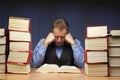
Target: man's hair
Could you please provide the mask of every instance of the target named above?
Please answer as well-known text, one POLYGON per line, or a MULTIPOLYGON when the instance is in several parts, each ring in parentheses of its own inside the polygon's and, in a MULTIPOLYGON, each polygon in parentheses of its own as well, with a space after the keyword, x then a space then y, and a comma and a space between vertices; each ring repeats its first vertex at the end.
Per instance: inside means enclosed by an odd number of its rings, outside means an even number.
POLYGON ((58 29, 62 31, 64 29, 68 30, 66 31, 69 32, 69 26, 67 21, 63 19, 58 19, 54 21, 52 25, 52 32, 54 28, 60 28, 58 29))

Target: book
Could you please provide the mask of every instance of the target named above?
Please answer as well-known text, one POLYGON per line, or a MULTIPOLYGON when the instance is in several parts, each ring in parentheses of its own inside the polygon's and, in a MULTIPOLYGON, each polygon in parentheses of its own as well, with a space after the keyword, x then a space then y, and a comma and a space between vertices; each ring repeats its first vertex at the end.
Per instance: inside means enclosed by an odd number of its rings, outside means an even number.
POLYGON ((31 69, 30 68, 30 63, 32 56, 32 50, 31 52, 32 48, 31 41, 30 24, 30 18, 15 17, 11 16, 9 18, 9 27, 8 25, 9 33, 9 53, 7 61, 7 72, 10 73, 20 73, 27 74, 29 73, 31 69))
POLYGON ((107 50, 108 48, 108 43, 107 39, 108 41, 107 37, 103 38, 86 38, 85 41, 85 49, 88 50, 107 50))
POLYGON ((89 76, 108 76, 108 64, 102 64, 104 63, 99 64, 101 63, 97 64, 93 64, 85 63, 85 73, 89 76))
POLYGON ((107 63, 108 62, 107 57, 107 51, 85 51, 85 56, 84 54, 85 58, 85 62, 88 63, 107 63))
POLYGON ((0 44, 6 44, 6 36, 2 36, 1 38, 0 36, 0 44))
POLYGON ((115 37, 116 36, 120 36, 120 30, 111 30, 110 33, 111 36, 115 37))
POLYGON ((120 46, 120 37, 115 37, 109 36, 108 40, 109 44, 108 46, 120 46))
POLYGON ((120 57, 109 57, 109 65, 112 67, 118 67, 119 66, 120 68, 120 57))
POLYGON ((6 45, 4 44, 2 45, 0 45, 0 54, 5 54, 6 49, 6 45))
POLYGON ((22 74, 27 74, 31 71, 30 64, 17 64, 7 63, 7 73, 22 74))
POLYGON ((6 59, 5 54, 1 54, 3 55, 0 55, 0 63, 5 63, 6 62, 5 59, 5 57, 6 59))
POLYGON ((86 34, 86 38, 91 38, 102 37, 106 37, 107 35, 107 26, 88 26, 87 29, 86 34))
POLYGON ((109 67, 109 76, 120 76, 120 67, 109 67))
POLYGON ((110 57, 120 57, 120 47, 115 46, 113 47, 109 47, 108 49, 108 53, 110 57))
POLYGON ((6 31, 5 28, 0 28, 0 73, 5 73, 6 71, 6 46, 7 42, 6 37, 7 39, 6 35, 6 31))
POLYGON ((6 65, 4 63, 0 63, 0 73, 5 73, 6 69, 6 65))
POLYGON ((30 63, 31 57, 32 57, 32 53, 30 51, 28 52, 22 52, 14 51, 10 51, 9 54, 8 61, 6 62, 11 62, 20 63, 18 62, 25 63, 30 63))
POLYGON ((9 40, 12 41, 29 41, 27 42, 31 41, 31 34, 28 32, 15 31, 9 31, 9 40))
POLYGON ((80 69, 78 69, 78 68, 74 66, 70 66, 64 65, 60 67, 58 65, 54 64, 45 64, 43 65, 35 71, 37 72, 46 73, 51 73, 49 72, 54 73, 81 73, 80 69))
POLYGON ((0 36, 5 36, 5 28, 0 28, 0 36))
POLYGON ((11 30, 24 31, 25 31, 29 32, 30 30, 30 18, 16 17, 10 16, 9 19, 9 24, 8 29, 11 30))
POLYGON ((18 42, 12 41, 9 43, 11 45, 9 47, 10 51, 29 51, 33 49, 31 49, 32 45, 31 47, 31 42, 18 42), (18 47, 18 45, 19 45, 19 46, 18 47))

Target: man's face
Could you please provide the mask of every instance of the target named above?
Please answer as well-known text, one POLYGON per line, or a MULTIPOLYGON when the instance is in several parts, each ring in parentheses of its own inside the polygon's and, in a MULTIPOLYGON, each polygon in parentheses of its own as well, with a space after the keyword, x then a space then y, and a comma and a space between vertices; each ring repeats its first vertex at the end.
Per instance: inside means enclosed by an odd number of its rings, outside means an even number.
POLYGON ((60 28, 54 28, 53 30, 53 34, 55 37, 55 42, 56 46, 62 46, 65 40, 65 37, 67 33, 67 31, 68 30, 64 29, 62 31, 58 29, 60 28))

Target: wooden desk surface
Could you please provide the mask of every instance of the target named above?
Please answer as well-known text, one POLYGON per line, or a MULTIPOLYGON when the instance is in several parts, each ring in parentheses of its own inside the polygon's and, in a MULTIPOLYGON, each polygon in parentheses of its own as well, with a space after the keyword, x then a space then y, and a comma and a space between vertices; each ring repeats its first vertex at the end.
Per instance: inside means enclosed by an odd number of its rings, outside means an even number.
POLYGON ((88 77, 87 75, 83 74, 77 74, 63 73, 41 73, 35 72, 35 69, 31 69, 33 70, 28 74, 27 75, 23 74, 0 74, 0 80, 120 80, 120 77, 88 77))

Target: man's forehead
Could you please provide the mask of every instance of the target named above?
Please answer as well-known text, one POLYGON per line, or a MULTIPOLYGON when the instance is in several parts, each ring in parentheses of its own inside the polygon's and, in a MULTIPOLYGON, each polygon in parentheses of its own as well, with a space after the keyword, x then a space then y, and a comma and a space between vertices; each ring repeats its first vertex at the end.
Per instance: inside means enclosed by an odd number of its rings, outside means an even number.
POLYGON ((67 32, 66 28, 62 29, 62 30, 58 28, 54 28, 53 31, 54 32, 67 32))
POLYGON ((65 29, 62 30, 62 31, 58 29, 54 29, 53 32, 54 35, 66 35, 67 34, 67 30, 65 29))

